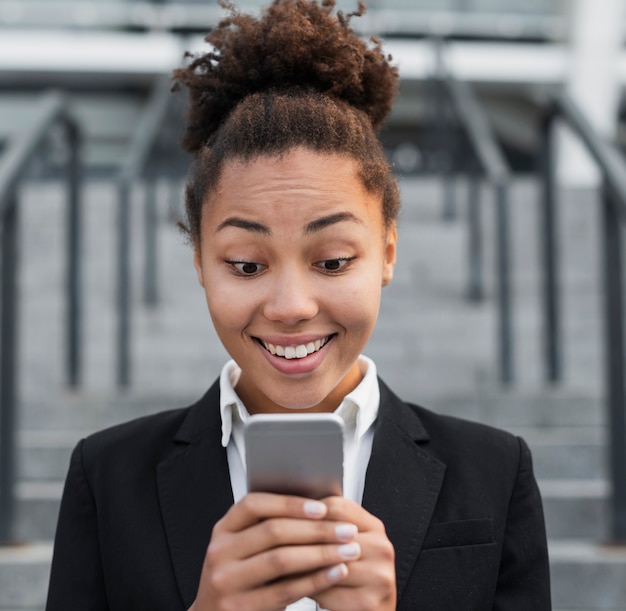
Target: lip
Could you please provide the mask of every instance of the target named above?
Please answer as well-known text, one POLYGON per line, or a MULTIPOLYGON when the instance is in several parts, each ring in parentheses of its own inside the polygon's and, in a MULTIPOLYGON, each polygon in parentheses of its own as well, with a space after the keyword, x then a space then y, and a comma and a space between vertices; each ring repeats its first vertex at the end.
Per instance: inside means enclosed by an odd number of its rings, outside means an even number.
POLYGON ((319 367, 323 361, 326 355, 328 346, 333 344, 336 334, 327 334, 329 335, 304 336, 281 338, 276 337, 270 338, 264 337, 261 341, 259 337, 255 337, 255 342, 265 358, 275 369, 281 373, 289 375, 307 374, 313 371, 319 367), (287 346, 295 346, 312 342, 327 338, 327 342, 317 351, 310 354, 302 358, 286 359, 283 357, 273 355, 263 346, 262 341, 276 345, 287 346))

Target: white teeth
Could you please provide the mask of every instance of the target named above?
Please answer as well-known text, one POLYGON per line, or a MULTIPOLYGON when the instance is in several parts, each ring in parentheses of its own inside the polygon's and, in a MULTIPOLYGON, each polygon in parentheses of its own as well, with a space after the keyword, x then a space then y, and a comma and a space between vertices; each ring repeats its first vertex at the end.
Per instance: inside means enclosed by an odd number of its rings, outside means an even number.
POLYGON ((263 342, 264 347, 273 355, 281 356, 287 359, 303 358, 317 351, 327 343, 328 339, 327 338, 304 344, 293 346, 283 346, 271 344, 267 342, 263 342))

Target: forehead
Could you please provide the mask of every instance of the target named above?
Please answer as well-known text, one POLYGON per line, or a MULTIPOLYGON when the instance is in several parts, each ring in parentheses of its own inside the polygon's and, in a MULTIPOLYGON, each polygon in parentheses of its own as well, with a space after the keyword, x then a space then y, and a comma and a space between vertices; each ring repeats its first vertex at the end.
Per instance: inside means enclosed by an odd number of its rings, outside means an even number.
POLYGON ((242 215, 247 218, 258 219, 277 225, 305 224, 321 215, 347 212, 371 223, 382 224, 382 208, 381 197, 368 191, 365 187, 359 173, 359 164, 351 156, 313 152, 299 147, 279 156, 260 156, 248 161, 236 159, 226 162, 222 169, 220 178, 203 211, 203 227, 213 231, 231 215, 242 215))

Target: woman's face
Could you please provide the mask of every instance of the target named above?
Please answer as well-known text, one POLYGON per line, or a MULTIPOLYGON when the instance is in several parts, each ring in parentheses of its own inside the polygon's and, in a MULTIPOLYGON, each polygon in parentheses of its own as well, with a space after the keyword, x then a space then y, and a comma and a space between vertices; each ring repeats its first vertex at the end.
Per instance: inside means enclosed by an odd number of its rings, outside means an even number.
POLYGON ((387 230, 383 224, 380 198, 367 192, 358 175, 356 162, 348 156, 325 154, 297 148, 281 156, 259 157, 247 163, 236 160, 225 163, 218 185, 203 209, 200 244, 195 253, 195 265, 216 330, 226 349, 243 371, 235 389, 250 412, 284 412, 290 410, 333 411, 362 378, 357 361, 373 330, 378 314, 382 286, 391 281, 396 255, 396 227, 387 230))

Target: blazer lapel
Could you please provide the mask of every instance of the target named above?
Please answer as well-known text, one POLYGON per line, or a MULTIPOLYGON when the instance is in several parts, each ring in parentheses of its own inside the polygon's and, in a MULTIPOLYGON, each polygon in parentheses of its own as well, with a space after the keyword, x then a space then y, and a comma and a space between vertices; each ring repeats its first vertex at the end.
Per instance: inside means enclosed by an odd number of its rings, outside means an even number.
POLYGON ((221 445, 221 422, 219 412, 219 387, 217 382, 198 403, 193 406, 174 440, 176 447, 172 454, 157 466, 157 481, 162 514, 176 578, 186 609, 191 605, 195 597, 205 554, 214 525, 226 512, 233 503, 233 499, 228 467, 226 450, 221 445))
POLYGON ((383 521, 389 538, 395 548, 396 560, 397 594, 399 600, 418 556, 440 492, 446 467, 441 461, 433 457, 418 444, 428 440, 428 435, 417 415, 403 402, 391 392, 385 384, 380 381, 381 400, 370 461, 367 469, 363 501, 363 507, 383 521))

